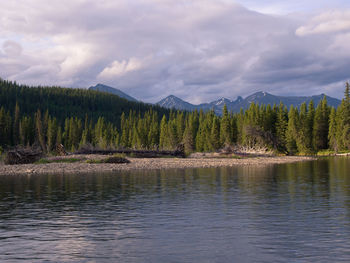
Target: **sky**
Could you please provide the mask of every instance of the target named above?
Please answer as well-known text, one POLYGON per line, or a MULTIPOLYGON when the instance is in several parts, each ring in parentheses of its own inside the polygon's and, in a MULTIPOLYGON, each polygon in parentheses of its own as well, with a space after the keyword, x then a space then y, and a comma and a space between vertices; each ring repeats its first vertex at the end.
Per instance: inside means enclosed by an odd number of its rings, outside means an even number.
POLYGON ((223 97, 234 99, 238 96, 246 96, 258 91, 264 91, 278 95, 314 95, 323 93, 342 99, 345 83, 350 77, 350 1, 338 0, 279 0, 108 0, 0 0, 0 77, 30 85, 55 85, 77 88, 84 88, 101 83, 117 88, 140 100, 147 102, 156 102, 165 97, 172 94, 192 103, 208 102, 223 97))

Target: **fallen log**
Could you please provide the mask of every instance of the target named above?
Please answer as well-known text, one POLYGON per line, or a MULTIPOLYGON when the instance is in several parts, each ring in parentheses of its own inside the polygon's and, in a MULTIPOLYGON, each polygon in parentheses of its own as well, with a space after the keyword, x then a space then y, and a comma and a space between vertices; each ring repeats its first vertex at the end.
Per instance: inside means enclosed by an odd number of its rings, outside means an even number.
POLYGON ((168 156, 184 158, 186 156, 185 155, 184 151, 179 150, 171 151, 162 151, 142 150, 133 150, 129 149, 117 150, 96 150, 82 149, 78 151, 73 154, 92 154, 105 155, 118 154, 122 154, 131 155, 132 157, 141 158, 154 158, 168 156))
POLYGON ((13 165, 16 164, 26 164, 33 163, 37 161, 41 158, 43 153, 42 151, 38 149, 26 148, 14 148, 16 149, 9 150, 6 154, 4 161, 5 164, 13 165))

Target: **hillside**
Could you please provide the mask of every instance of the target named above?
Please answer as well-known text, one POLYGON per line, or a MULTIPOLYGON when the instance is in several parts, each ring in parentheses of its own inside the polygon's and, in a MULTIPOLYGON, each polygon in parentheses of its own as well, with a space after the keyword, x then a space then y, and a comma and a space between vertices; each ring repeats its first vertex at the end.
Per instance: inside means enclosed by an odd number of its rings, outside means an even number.
POLYGON ((108 121, 118 125, 120 124, 120 117, 123 111, 127 114, 132 110, 143 113, 151 109, 157 112, 160 117, 164 114, 168 114, 169 110, 156 105, 147 104, 140 102, 133 102, 118 96, 92 90, 55 87, 32 87, 24 85, 19 85, 14 82, 6 81, 0 79, 0 105, 7 111, 13 112, 17 102, 21 112, 27 115, 33 115, 38 109, 44 112, 48 110, 50 115, 55 116, 59 122, 63 122, 65 118, 73 116, 84 119, 86 115, 95 122, 99 117, 103 117, 108 121))

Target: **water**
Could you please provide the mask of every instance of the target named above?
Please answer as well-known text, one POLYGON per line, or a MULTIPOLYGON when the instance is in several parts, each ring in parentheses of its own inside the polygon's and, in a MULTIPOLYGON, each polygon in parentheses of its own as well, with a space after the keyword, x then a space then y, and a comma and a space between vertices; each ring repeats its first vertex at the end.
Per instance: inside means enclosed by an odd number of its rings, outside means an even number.
POLYGON ((313 162, 255 167, 247 167, 136 172, 112 174, 78 175, 0 176, 0 262, 194 262, 350 262, 350 158, 332 158, 313 162))

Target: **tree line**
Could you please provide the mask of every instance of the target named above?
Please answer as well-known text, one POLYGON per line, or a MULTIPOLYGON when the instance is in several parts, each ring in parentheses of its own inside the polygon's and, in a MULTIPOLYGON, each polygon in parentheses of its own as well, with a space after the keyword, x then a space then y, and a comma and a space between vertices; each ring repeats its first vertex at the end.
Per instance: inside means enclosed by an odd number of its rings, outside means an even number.
POLYGON ((164 114, 168 116, 169 110, 156 105, 146 104, 147 103, 129 101, 123 98, 110 94, 93 90, 56 87, 32 87, 24 85, 19 85, 15 82, 8 81, 0 79, 0 107, 2 106, 14 116, 15 104, 19 105, 21 114, 30 116, 33 118, 35 114, 39 109, 43 115, 47 111, 56 118, 59 123, 63 123, 67 117, 73 116, 84 120, 86 113, 93 122, 97 122, 99 117, 103 117, 107 121, 119 125, 122 112, 128 113, 130 110, 134 110, 142 114, 151 109, 158 112, 160 117, 164 114))
POLYGON ((122 112, 114 122, 107 116, 100 115, 97 119, 91 116, 91 112, 86 112, 84 117, 76 116, 58 117, 47 108, 44 112, 40 107, 33 113, 21 109, 22 103, 17 101, 12 110, 0 107, 0 147, 5 148, 17 145, 29 146, 38 144, 44 151, 52 152, 57 144, 63 144, 67 150, 74 151, 85 145, 91 145, 102 149, 113 148, 158 149, 171 150, 183 144, 187 153, 198 151, 199 152, 215 151, 226 146, 238 145, 253 148, 263 147, 278 152, 289 154, 311 154, 328 149, 339 151, 350 150, 350 86, 347 82, 344 98, 338 108, 329 107, 325 96, 319 104, 315 106, 312 100, 307 106, 305 102, 298 108, 291 106, 289 110, 282 102, 278 105, 260 105, 252 103, 248 109, 238 113, 228 112, 226 105, 223 110, 222 116, 218 116, 212 111, 195 111, 191 112, 177 111, 162 112, 153 107, 143 111, 139 109, 132 109, 122 112))

